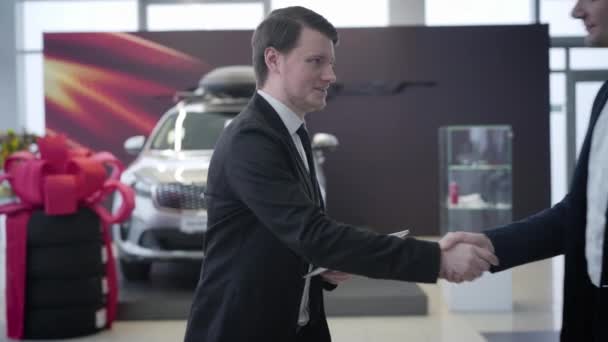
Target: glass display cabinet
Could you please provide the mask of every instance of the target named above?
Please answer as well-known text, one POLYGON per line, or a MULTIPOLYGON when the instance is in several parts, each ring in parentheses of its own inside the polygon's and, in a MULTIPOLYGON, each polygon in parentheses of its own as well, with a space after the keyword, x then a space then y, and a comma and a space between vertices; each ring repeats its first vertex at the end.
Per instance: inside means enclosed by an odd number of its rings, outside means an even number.
POLYGON ((497 125, 495 126, 448 126, 439 128, 440 184, 440 228, 442 235, 451 231, 471 231, 478 232, 482 230, 511 222, 512 218, 512 144, 513 133, 510 126, 497 125))
MULTIPOLYGON (((452 231, 463 231, 480 232, 486 229, 506 224, 512 222, 512 145, 513 133, 510 126, 502 125, 488 126, 446 126, 439 129, 440 230, 442 235, 452 231)), ((486 273, 477 281, 458 284, 442 282, 442 286, 447 305, 450 310, 463 312, 507 311, 512 310, 512 272, 509 270, 493 274, 486 273)))

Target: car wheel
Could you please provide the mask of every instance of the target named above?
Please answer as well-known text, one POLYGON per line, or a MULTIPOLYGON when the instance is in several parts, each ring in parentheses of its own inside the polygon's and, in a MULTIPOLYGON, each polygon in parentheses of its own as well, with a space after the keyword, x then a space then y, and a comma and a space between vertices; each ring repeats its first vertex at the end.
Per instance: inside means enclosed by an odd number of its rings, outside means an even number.
POLYGON ((127 281, 143 281, 148 279, 150 274, 151 264, 150 262, 130 261, 120 258, 120 266, 121 272, 124 277, 127 281))

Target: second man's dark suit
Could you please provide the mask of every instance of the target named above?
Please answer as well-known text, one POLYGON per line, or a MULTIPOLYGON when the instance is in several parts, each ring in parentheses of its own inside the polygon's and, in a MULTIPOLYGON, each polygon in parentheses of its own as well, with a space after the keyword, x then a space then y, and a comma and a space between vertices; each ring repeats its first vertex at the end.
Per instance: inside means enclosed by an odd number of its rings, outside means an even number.
MULTIPOLYGON (((308 173, 287 130, 277 113, 260 95, 256 94, 245 109, 227 127, 216 145, 209 171, 206 195, 209 215, 206 255, 200 280, 196 290, 185 337, 186 342, 295 341, 299 311, 304 282, 303 275, 307 273, 309 263, 327 268, 370 277, 419 282, 435 282, 438 276, 441 252, 437 243, 385 236, 335 221, 326 216, 318 202, 308 173)), ((322 288, 326 285, 320 276, 314 276, 310 290, 310 320, 306 328, 307 340, 318 342, 330 341, 323 305, 322 288)))
MULTIPOLYGON (((596 123, 608 99, 608 82, 602 86, 594 103, 587 134, 577 164, 569 192, 565 198, 555 206, 525 220, 486 232, 495 247, 496 255, 500 261, 500 266, 492 268, 492 271, 498 271, 530 262, 559 255, 565 253, 565 267, 563 317, 561 336, 561 342, 579 341, 592 342, 608 342, 608 235, 608 229, 605 230, 601 289, 592 284, 588 274, 585 252, 586 239, 587 187, 588 168, 592 136, 596 123)), ((602 134, 608 134, 608 132, 598 132, 602 134)))

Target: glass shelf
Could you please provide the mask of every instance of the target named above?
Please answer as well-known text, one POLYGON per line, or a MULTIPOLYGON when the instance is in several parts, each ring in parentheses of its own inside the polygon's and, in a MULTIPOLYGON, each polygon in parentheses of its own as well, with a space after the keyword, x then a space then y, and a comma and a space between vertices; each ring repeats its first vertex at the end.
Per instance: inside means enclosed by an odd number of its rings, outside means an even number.
POLYGON ((510 171, 511 169, 511 165, 504 164, 500 165, 486 165, 482 164, 480 165, 451 165, 447 168, 451 171, 461 171, 482 170, 505 170, 510 171))
POLYGON ((494 210, 498 211, 503 210, 509 211, 513 209, 509 206, 510 207, 496 207, 498 206, 493 207, 477 208, 457 207, 452 206, 448 206, 444 208, 446 208, 449 210, 464 210, 479 211, 490 210, 494 210))
POLYGON ((510 222, 512 215, 512 168, 511 157, 513 133, 510 126, 500 125, 487 125, 483 126, 451 126, 439 128, 440 202, 440 225, 442 234, 457 230, 473 231, 477 232, 510 222))

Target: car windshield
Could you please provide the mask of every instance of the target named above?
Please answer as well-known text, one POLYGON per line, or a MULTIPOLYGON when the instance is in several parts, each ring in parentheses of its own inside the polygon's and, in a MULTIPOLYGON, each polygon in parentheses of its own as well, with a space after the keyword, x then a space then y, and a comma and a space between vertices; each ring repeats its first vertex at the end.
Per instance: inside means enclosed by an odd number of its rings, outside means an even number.
POLYGON ((186 111, 179 115, 176 113, 167 118, 162 125, 158 132, 153 138, 150 148, 154 150, 173 150, 177 151, 192 150, 210 150, 214 148, 215 144, 223 130, 234 116, 234 113, 212 113, 190 112, 186 111))

